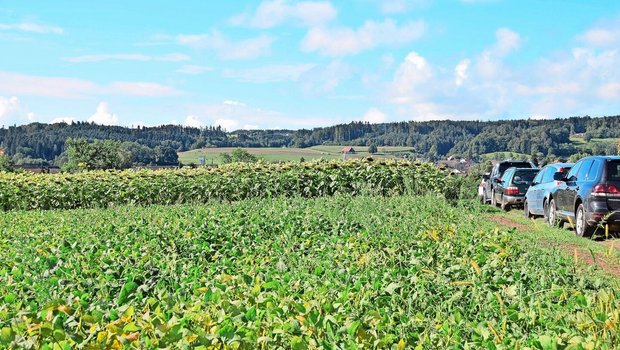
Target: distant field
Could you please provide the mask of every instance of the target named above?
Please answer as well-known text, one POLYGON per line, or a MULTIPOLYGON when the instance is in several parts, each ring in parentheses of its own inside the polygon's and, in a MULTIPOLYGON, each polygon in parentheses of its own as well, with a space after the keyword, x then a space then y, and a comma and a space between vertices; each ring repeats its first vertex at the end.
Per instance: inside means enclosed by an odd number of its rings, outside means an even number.
POLYGON ((514 159, 529 159, 530 155, 514 152, 492 152, 494 153, 490 153, 482 154, 481 157, 484 160, 502 160, 507 158, 514 159))
MULTIPOLYGON (((270 162, 276 162, 299 161, 302 157, 306 160, 321 159, 331 160, 334 159, 342 159, 343 155, 340 152, 344 146, 316 146, 308 148, 243 148, 243 149, 265 161, 270 162)), ((205 149, 193 150, 179 153, 179 159, 183 164, 195 163, 197 164, 200 157, 205 157, 206 164, 219 164, 221 153, 230 153, 236 148, 203 148, 205 149)), ((391 158, 395 152, 404 152, 412 149, 407 147, 378 147, 378 152, 374 157, 383 158, 391 158)), ((353 146, 357 153, 354 155, 347 155, 347 158, 361 158, 369 155, 368 151, 368 147, 362 146, 361 147, 353 146)))
MULTIPOLYGON (((412 147, 395 147, 388 146, 384 147, 378 147, 378 154, 383 154, 399 152, 405 152, 409 151, 413 149, 412 147)), ((316 150, 317 151, 331 153, 339 153, 345 146, 330 146, 322 145, 320 146, 314 146, 306 149, 316 150)), ((352 146, 356 151, 358 153, 368 153, 368 146, 352 146)))

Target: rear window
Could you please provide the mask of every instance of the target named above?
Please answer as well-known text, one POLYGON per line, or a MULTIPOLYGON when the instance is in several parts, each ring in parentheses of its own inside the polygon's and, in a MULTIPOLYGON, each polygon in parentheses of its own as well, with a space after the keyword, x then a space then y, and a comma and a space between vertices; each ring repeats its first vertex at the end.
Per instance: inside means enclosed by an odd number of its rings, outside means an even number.
POLYGON ((502 173, 507 169, 511 167, 522 168, 532 168, 532 165, 528 162, 508 162, 500 164, 499 169, 499 173, 502 173))
POLYGON ((528 184, 532 182, 537 173, 536 171, 517 171, 514 176, 513 179, 513 183, 516 184, 528 184))
POLYGON ((620 181, 620 161, 613 161, 607 163, 607 179, 611 181, 620 181))

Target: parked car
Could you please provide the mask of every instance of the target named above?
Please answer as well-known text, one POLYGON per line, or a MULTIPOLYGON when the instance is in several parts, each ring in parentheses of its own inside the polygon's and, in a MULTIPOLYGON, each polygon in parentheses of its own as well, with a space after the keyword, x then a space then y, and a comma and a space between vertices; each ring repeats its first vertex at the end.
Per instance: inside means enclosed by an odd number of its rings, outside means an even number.
POLYGON ((490 175, 491 174, 487 173, 483 175, 480 183, 478 189, 478 197, 480 201, 484 204, 486 201, 484 197, 484 189, 487 181, 489 181, 490 177, 490 175))
POLYGON ((485 184, 483 190, 483 202, 491 202, 494 195, 494 191, 498 180, 500 180, 503 174, 507 169, 512 167, 523 168, 537 168, 532 162, 523 160, 505 160, 496 164, 492 169, 490 174, 490 178, 485 184))
POLYGON ((524 205, 524 213, 527 219, 528 218, 539 216, 544 216, 545 220, 548 220, 548 204, 551 191, 556 187, 562 184, 562 182, 554 180, 555 173, 562 173, 567 174, 575 163, 553 163, 543 167, 534 179, 525 196, 524 205))
POLYGON ((538 173, 540 169, 510 167, 506 170, 501 178, 497 183, 493 192, 492 204, 500 206, 503 210, 509 211, 512 206, 519 205, 523 205, 525 195, 533 180, 538 173))
POLYGON ((592 156, 578 160, 568 174, 556 173, 553 179, 563 182, 550 193, 548 221, 552 224, 561 226, 565 222, 570 221, 574 223, 576 235, 584 237, 591 236, 597 228, 609 225, 609 229, 615 231, 620 228, 620 156, 592 156))

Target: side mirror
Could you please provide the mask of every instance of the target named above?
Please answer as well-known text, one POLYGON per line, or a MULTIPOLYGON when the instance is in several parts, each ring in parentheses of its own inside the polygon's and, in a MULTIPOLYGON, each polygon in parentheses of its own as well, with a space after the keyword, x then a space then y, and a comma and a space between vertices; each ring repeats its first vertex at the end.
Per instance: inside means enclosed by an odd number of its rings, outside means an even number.
POLYGON ((565 181, 564 173, 560 172, 556 172, 555 174, 554 172, 553 179, 555 181, 565 181))

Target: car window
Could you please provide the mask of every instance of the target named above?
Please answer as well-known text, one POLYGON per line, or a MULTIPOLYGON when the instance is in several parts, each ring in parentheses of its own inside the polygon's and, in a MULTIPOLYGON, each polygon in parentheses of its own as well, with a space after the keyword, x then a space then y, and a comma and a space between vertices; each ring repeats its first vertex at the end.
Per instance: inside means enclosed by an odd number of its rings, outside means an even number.
POLYGON ((592 181, 596 180, 601 172, 602 168, 602 161, 600 160, 594 160, 593 163, 586 176, 586 180, 588 181, 592 181))
POLYGON ((549 168, 547 166, 540 171, 538 173, 534 179, 534 182, 538 184, 543 183, 543 180, 542 182, 544 172, 549 168))
POLYGON ((612 181, 620 181, 620 161, 611 161, 607 163, 607 180, 612 181))
POLYGON ((556 169, 556 168, 551 166, 547 167, 547 168, 543 178, 543 183, 548 183, 554 181, 553 178, 554 173, 555 175, 556 169))
POLYGON ((516 171, 512 181, 512 183, 517 185, 524 184, 530 184, 533 180, 537 173, 538 172, 532 171, 516 171))
POLYGON ((508 183, 507 182, 510 178, 511 174, 515 171, 513 170, 509 170, 505 171, 501 179, 504 183, 508 183))
POLYGON ((570 181, 575 181, 576 179, 576 175, 583 162, 584 161, 579 161, 581 162, 576 163, 567 175, 566 178, 567 179, 570 181))
POLYGON ((588 173, 592 165, 593 161, 594 160, 589 159, 584 161, 577 173, 577 181, 582 181, 586 180, 587 176, 588 173))

